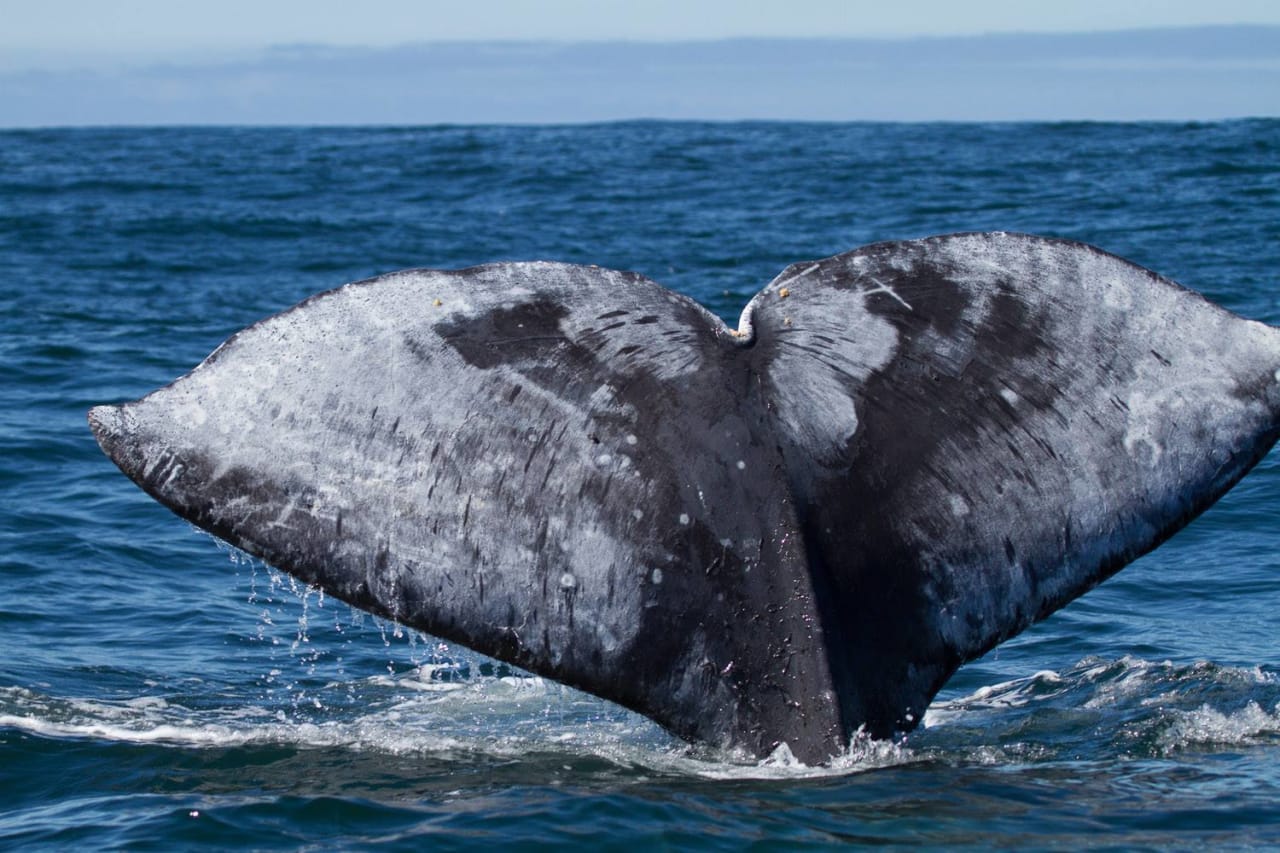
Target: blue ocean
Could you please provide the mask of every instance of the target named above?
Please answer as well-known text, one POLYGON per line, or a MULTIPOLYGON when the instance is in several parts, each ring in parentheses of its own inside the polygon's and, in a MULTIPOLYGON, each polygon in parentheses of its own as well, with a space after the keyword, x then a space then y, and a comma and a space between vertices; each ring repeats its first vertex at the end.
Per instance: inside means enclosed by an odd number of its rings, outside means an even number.
POLYGON ((965 230, 1011 230, 1083 240, 1147 266, 1246 316, 1280 325, 1280 119, 1198 124, 859 124, 634 122, 580 126, 447 126, 412 128, 143 128, 0 131, 0 847, 15 849, 494 849, 494 845, 620 849, 822 848, 836 846, 1162 849, 1280 845, 1280 466, 1275 453, 1191 527, 1079 600, 957 673, 914 733, 892 742, 860 741, 828 767, 743 759, 682 743, 639 715, 354 610, 218 543, 143 495, 98 449, 84 419, 90 405, 134 399, 185 373, 234 331, 322 290, 403 267, 457 268, 496 260, 553 259, 636 271, 697 299, 728 320, 784 266, 878 241, 965 230))

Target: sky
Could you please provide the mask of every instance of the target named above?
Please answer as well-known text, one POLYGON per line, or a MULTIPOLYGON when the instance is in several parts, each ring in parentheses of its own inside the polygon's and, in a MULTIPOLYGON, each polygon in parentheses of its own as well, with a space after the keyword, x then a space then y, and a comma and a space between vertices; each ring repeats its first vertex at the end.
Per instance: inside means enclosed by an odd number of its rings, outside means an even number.
POLYGON ((444 122, 567 122, 646 118, 874 120, 1200 119, 1280 114, 1280 0, 1077 0, 1061 3, 1001 0, 473 0, 227 0, 193 3, 164 0, 0 0, 0 127, 136 124, 424 124, 444 122), (822 39, 804 44, 721 44, 719 39, 822 39), (1205 27, 1155 39, 1134 30, 1205 27))
POLYGON ((1051 3, 1035 0, 670 0, 364 0, 222 0, 196 3, 163 0, 0 0, 0 53, 9 67, 113 57, 188 56, 201 53, 249 50, 276 44, 313 43, 382 47, 410 42, 450 40, 700 40, 736 37, 895 37, 929 35, 972 35, 991 32, 1065 32, 1246 23, 1280 25, 1280 2, 1273 0, 1079 0, 1051 3))

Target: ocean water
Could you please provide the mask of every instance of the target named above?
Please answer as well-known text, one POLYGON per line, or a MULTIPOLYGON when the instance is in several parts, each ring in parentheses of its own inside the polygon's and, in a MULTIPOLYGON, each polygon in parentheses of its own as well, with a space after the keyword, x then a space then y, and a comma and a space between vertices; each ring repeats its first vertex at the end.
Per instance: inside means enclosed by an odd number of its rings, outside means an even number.
POLYGON ((916 732, 896 742, 859 742, 828 767, 752 761, 683 744, 637 715, 357 612, 220 545, 145 497, 97 450, 83 417, 89 405, 135 398, 187 371, 233 331, 323 289, 405 266, 456 267, 502 259, 558 259, 634 270, 695 297, 728 319, 783 266, 877 241, 959 230, 1016 230, 1085 240, 1150 267, 1247 316, 1280 324, 1280 120, 1198 124, 715 124, 643 122, 564 127, 45 130, 0 133, 0 848, 490 849, 495 844, 687 849, 856 844, 982 848, 1280 846, 1280 465, 1274 453, 1204 517, 1109 582, 955 675, 916 732))

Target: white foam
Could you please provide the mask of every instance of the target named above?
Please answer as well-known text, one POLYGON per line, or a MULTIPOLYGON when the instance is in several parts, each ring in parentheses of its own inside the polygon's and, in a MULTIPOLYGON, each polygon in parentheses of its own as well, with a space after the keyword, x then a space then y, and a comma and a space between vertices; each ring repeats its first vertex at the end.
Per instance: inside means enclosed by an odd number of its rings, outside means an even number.
POLYGON ((967 696, 933 703, 926 711, 921 722, 921 727, 928 728, 948 723, 968 712, 981 709, 1013 708, 1024 706, 1036 700, 1038 689, 1046 685, 1061 685, 1065 682, 1060 674, 1051 670, 1042 670, 1031 675, 979 688, 967 696))
POLYGON ((899 741, 872 739, 859 730, 845 750, 825 764, 809 765, 797 760, 787 744, 781 744, 766 758, 756 761, 738 755, 735 761, 686 766, 687 770, 708 779, 731 780, 809 778, 835 777, 927 760, 899 741))
POLYGON ((785 745, 763 760, 680 743, 649 721, 538 677, 481 678, 447 687, 430 683, 431 667, 400 677, 376 676, 356 684, 331 684, 327 689, 387 690, 391 699, 372 711, 347 718, 301 719, 279 707, 243 706, 192 709, 159 697, 144 696, 122 701, 48 697, 20 688, 0 688, 0 725, 41 737, 94 740, 193 749, 231 748, 255 745, 284 745, 300 748, 334 748, 397 755, 439 755, 445 753, 476 752, 508 758, 554 751, 570 755, 600 758, 622 766, 647 768, 651 772, 723 780, 830 777, 922 760, 900 743, 871 740, 859 734, 847 750, 825 765, 811 766, 799 762, 785 745))
MULTIPOLYGON (((340 748, 396 754, 427 754, 464 748, 511 756, 547 748, 546 743, 570 740, 590 742, 593 737, 605 745, 624 743, 629 736, 643 742, 643 733, 635 734, 636 721, 624 714, 585 720, 576 715, 571 729, 554 724, 552 709, 563 700, 551 694, 542 678, 491 678, 450 691, 407 694, 391 704, 354 717, 319 720, 300 719, 281 708, 243 706, 195 710, 164 701, 60 699, 0 692, 0 701, 9 713, 0 713, 0 726, 50 738, 89 738, 119 743, 160 744, 186 748, 222 748, 258 744, 286 745, 307 748, 340 748), (496 726, 490 724, 502 717, 519 717, 512 725, 496 726), (477 710, 484 710, 483 734, 475 730, 477 710), (530 699, 542 706, 541 715, 526 706, 530 699)), ((378 678, 366 683, 377 686, 378 678)))
POLYGON ((1195 746, 1218 744, 1240 745, 1262 741, 1273 741, 1280 736, 1280 704, 1269 712, 1253 700, 1242 708, 1228 712, 1220 711, 1206 704, 1195 710, 1174 712, 1174 722, 1160 735, 1160 745, 1165 753, 1195 746))

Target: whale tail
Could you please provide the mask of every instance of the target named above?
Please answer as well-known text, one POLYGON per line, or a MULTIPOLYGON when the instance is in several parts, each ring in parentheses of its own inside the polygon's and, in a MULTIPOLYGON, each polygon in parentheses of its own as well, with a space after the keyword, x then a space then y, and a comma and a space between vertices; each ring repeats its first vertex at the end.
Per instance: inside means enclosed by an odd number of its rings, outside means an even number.
POLYGON ((836 754, 858 727, 882 736, 911 729, 953 670, 1072 600, 1171 535, 1225 492, 1270 449, 1280 430, 1280 332, 1233 315, 1151 272, 1083 244, 1011 234, 962 234, 874 246, 787 269, 750 302, 735 332, 690 300, 637 275, 569 264, 527 263, 396 273, 322 294, 234 335, 188 375, 136 402, 95 408, 88 418, 103 449, 143 489, 182 517, 347 602, 642 711, 682 737, 766 754, 783 741, 804 761, 836 754))

